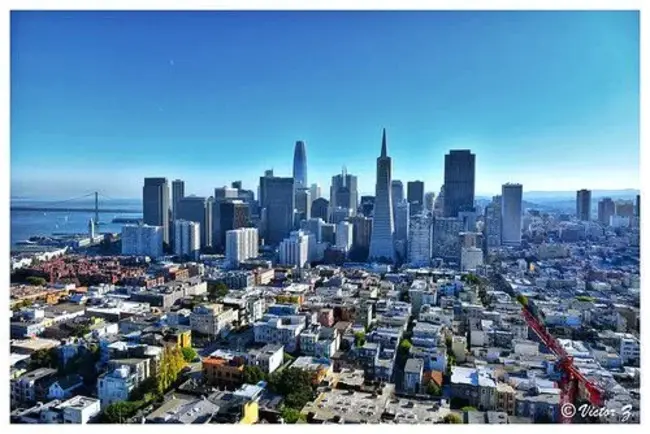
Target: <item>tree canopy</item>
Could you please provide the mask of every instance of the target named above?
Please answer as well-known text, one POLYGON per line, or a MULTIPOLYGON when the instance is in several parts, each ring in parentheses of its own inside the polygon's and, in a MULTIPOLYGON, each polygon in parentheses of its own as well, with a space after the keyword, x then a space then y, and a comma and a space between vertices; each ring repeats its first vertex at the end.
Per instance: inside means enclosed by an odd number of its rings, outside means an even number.
POLYGON ((442 392, 441 388, 433 381, 429 381, 426 388, 427 394, 431 395, 432 396, 441 396, 442 392))
POLYGON ((308 372, 299 368, 289 367, 271 375, 269 379, 269 384, 270 388, 273 392, 284 396, 285 400, 284 405, 297 410, 301 410, 307 402, 313 399, 312 375, 308 372))
POLYGON ((162 394, 166 392, 169 387, 175 382, 182 369, 184 368, 186 364, 182 354, 179 348, 175 346, 166 346, 163 351, 159 372, 157 380, 158 386, 158 392, 162 394))
POLYGON ((222 282, 217 282, 215 283, 210 283, 208 286, 209 299, 214 300, 219 299, 224 297, 228 294, 229 290, 226 284, 222 282))
POLYGON ((198 353, 191 347, 183 347, 181 350, 182 355, 185 361, 189 363, 193 361, 198 355, 198 353))
POLYGON ((303 422, 306 420, 304 415, 299 412, 301 411, 288 407, 283 407, 281 413, 282 418, 284 422, 290 424, 294 424, 298 422, 303 422))
POLYGON ((251 384, 256 384, 266 379, 266 375, 262 369, 256 366, 245 365, 243 372, 243 379, 244 383, 251 384))
POLYGON ((449 413, 443 418, 443 422, 446 424, 461 424, 462 422, 461 417, 454 413, 449 413))
POLYGON ((355 345, 356 347, 360 347, 364 345, 366 340, 366 336, 364 332, 358 332, 354 334, 355 340, 355 345))
POLYGON ((39 286, 47 286, 47 280, 41 277, 31 276, 30 276, 26 278, 26 282, 30 284, 30 285, 39 286))

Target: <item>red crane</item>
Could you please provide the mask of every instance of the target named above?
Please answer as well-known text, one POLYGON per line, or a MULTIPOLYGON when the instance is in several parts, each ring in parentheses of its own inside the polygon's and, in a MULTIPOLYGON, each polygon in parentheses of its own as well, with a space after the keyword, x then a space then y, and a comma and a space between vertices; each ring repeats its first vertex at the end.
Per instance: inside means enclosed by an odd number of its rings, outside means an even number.
MULTIPOLYGON (((524 318, 529 326, 536 334, 547 348, 557 356, 559 360, 557 366, 562 375, 561 379, 559 383, 561 391, 560 408, 569 403, 575 405, 579 391, 588 400, 590 404, 596 407, 601 407, 603 403, 603 390, 584 376, 573 363, 573 359, 539 321, 536 316, 532 314, 528 307, 522 303, 523 307, 522 311, 524 318)), ((572 418, 561 414, 562 419, 562 423, 570 423, 572 418)))

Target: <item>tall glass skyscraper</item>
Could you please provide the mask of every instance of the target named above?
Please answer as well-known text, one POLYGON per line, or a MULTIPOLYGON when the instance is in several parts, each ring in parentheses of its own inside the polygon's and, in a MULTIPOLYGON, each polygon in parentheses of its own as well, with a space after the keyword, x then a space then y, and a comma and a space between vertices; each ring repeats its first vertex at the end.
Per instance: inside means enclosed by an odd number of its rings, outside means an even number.
POLYGON ((170 239, 170 226, 169 221, 170 215, 170 197, 169 184, 167 178, 145 178, 143 189, 143 223, 152 226, 161 226, 163 229, 163 242, 169 243, 170 239))
POLYGON ((385 129, 383 131, 381 153, 377 160, 377 172, 373 222, 369 258, 372 260, 387 260, 391 262, 395 260, 394 237, 394 225, 392 207, 391 176, 392 166, 392 160, 387 154, 386 134, 385 129))
POLYGON ((474 211, 475 179, 475 155, 469 150, 451 150, 445 157, 444 190, 444 217, 457 217, 459 212, 464 211, 474 211))
POLYGON ((517 246, 521 244, 522 232, 522 184, 506 184, 502 186, 501 205, 502 244, 508 246, 517 246))
POLYGON ((295 145, 294 154, 293 164, 293 168, 294 190, 309 188, 309 186, 307 183, 307 167, 306 156, 305 143, 302 141, 297 141, 295 145))

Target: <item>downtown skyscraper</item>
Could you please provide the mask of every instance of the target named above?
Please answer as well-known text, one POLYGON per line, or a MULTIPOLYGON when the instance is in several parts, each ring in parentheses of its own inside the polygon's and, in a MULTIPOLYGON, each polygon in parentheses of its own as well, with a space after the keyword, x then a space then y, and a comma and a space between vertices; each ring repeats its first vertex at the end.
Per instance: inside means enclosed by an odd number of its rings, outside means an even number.
POLYGON ((444 217, 458 217, 458 213, 462 211, 474 211, 475 179, 475 155, 469 150, 451 150, 445 157, 444 180, 444 217))
POLYGON ((143 223, 146 225, 162 227, 162 238, 164 243, 169 243, 170 239, 170 225, 169 221, 170 215, 170 193, 169 184, 167 178, 145 178, 143 189, 143 223))
POLYGON ((392 168, 392 159, 387 155, 386 132, 384 128, 382 138, 381 154, 377 159, 377 168, 375 198, 373 217, 373 223, 370 247, 369 258, 376 260, 388 260, 392 262, 395 258, 394 239, 394 225, 392 207, 391 174, 392 168))
POLYGON ((578 219, 582 221, 589 221, 591 216, 591 191, 589 190, 583 189, 576 192, 576 214, 578 219))
POLYGON ((501 222, 502 230, 501 232, 502 244, 508 246, 518 246, 521 244, 522 234, 522 184, 511 184, 509 183, 502 186, 501 205, 501 222))
POLYGON ((295 145, 293 163, 293 170, 294 188, 296 191, 300 189, 309 189, 309 186, 307 182, 307 167, 305 143, 302 141, 297 141, 295 145))

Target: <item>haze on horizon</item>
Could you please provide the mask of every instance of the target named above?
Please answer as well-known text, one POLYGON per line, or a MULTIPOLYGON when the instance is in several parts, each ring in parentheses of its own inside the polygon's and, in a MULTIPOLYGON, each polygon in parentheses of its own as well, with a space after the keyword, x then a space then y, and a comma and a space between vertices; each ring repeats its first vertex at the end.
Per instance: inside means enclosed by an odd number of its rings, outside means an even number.
POLYGON ((309 182, 318 182, 326 194, 332 177, 344 167, 359 178, 359 192, 373 194, 382 127, 387 129, 388 151, 393 160, 393 180, 423 180, 427 191, 438 192, 443 181, 444 155, 451 149, 471 149, 476 155, 476 195, 495 195, 506 181, 522 183, 525 191, 568 191, 583 188, 607 190, 639 187, 639 12, 469 12, 11 12, 11 196, 75 197, 95 189, 115 198, 140 197, 144 176, 185 179, 187 193, 210 196, 214 188, 242 179, 245 188, 256 190, 260 175, 272 167, 278 176, 291 176, 294 141, 305 140, 309 182))

